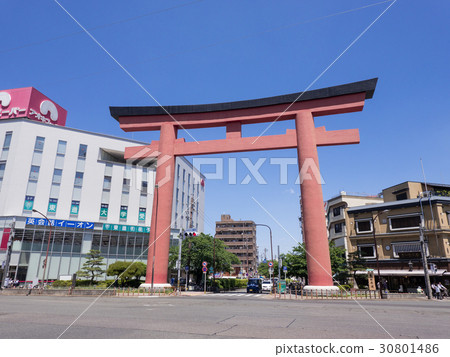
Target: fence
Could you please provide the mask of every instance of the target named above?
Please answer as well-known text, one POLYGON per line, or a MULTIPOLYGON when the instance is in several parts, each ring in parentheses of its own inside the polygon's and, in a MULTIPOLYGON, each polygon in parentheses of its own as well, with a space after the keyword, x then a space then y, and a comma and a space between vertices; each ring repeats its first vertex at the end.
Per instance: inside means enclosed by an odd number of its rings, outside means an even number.
POLYGON ((122 288, 114 289, 115 293, 114 295, 117 296, 137 296, 135 297, 142 296, 158 296, 173 295, 177 293, 175 289, 171 287, 172 288, 154 288, 153 291, 151 289, 137 288, 122 288))
POLYGON ((301 299, 305 300, 310 299, 335 300, 356 299, 380 299, 379 291, 363 290, 355 290, 353 289, 348 291, 342 290, 327 290, 319 289, 313 290, 307 289, 309 290, 299 289, 301 290, 294 289, 284 290, 284 293, 278 293, 274 294, 274 298, 279 299, 301 299))

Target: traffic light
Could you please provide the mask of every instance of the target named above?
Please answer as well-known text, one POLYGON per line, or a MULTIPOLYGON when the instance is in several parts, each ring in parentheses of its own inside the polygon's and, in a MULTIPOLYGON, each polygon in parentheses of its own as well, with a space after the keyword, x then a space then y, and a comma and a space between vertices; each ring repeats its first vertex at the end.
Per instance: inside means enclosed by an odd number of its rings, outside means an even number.
POLYGON ((184 232, 184 234, 185 238, 190 237, 194 237, 198 236, 198 232, 194 231, 190 231, 188 232, 184 232))

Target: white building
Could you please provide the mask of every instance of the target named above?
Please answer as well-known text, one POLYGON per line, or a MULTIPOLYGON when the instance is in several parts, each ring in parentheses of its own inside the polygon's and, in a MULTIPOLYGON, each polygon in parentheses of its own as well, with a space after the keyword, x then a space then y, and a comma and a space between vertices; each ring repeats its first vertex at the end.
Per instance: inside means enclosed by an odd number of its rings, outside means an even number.
POLYGON ((337 247, 341 247, 345 249, 347 255, 349 243, 348 238, 347 231, 349 223, 349 217, 348 219, 347 209, 352 207, 366 205, 381 203, 383 202, 383 198, 376 196, 368 196, 347 194, 345 191, 341 191, 339 195, 328 200, 325 206, 327 221, 328 236, 329 240, 334 242, 337 247))
MULTIPOLYGON (((30 120, 27 112, 26 117, 0 118, 0 263, 6 264, 8 241, 12 242, 9 266, 9 277, 23 281, 30 281, 36 278, 41 279, 50 230, 47 221, 36 210, 47 216, 53 224, 49 249, 49 257, 45 277, 51 280, 76 273, 82 266, 87 252, 91 249, 100 250, 107 266, 117 260, 138 260, 146 263, 149 237, 155 175, 154 162, 127 163, 123 158, 124 148, 145 143, 30 120)), ((176 162, 172 232, 173 236, 178 234, 180 228, 190 228, 203 231, 204 193, 204 177, 194 170, 191 164, 184 158, 178 158, 176 162)), ((2 101, 0 109, 6 109, 2 101)))

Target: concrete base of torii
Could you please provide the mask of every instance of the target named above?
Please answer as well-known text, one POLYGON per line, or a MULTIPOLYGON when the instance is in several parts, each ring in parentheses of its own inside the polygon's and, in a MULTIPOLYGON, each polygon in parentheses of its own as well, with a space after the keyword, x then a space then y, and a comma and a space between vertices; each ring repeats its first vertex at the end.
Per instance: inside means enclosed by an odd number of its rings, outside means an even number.
POLYGON ((316 291, 318 295, 321 295, 327 292, 334 292, 339 291, 339 287, 335 286, 321 286, 307 285, 303 287, 303 291, 308 291, 316 293, 316 291))
MULTIPOLYGON (((153 285, 153 289, 156 290, 162 289, 165 288, 171 288, 171 285, 167 283, 154 283, 153 285)), ((139 288, 148 289, 149 291, 152 287, 152 284, 150 283, 144 283, 140 285, 139 288)))

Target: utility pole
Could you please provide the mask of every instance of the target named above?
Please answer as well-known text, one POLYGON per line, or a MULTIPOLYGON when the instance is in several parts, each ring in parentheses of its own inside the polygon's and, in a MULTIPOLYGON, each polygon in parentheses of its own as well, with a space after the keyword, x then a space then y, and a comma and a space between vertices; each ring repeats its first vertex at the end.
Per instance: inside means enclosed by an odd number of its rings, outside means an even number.
POLYGON ((280 257, 280 247, 279 245, 277 246, 278 250, 278 279, 280 282, 281 278, 281 263, 282 265, 281 261, 282 261, 280 257))
MULTIPOLYGON (((424 276, 426 288, 426 292, 428 299, 431 299, 432 295, 430 279, 428 269, 427 255, 424 236, 424 226, 425 220, 424 216, 422 203, 423 195, 423 191, 420 195, 419 201, 421 210, 421 219, 419 232, 422 260, 424 272, 424 276)), ((431 201, 430 204, 431 206, 431 201)))
POLYGON ((184 234, 184 230, 182 228, 179 235, 179 248, 177 265, 178 269, 177 284, 177 290, 180 294, 181 292, 180 288, 181 270, 181 262, 182 244, 182 238, 184 234))

